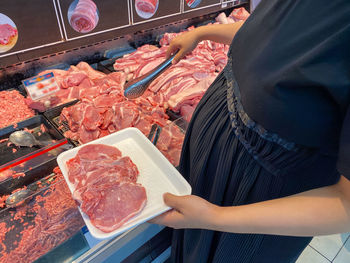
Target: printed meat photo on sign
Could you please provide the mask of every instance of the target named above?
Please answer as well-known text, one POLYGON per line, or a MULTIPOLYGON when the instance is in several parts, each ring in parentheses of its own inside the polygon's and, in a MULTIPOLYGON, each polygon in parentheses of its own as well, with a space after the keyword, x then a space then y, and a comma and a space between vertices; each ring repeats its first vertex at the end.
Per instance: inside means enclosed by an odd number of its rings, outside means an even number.
POLYGON ((143 18, 146 19, 151 18, 156 12, 158 8, 159 2, 159 0, 135 0, 135 9, 138 15, 143 18))
POLYGON ((99 14, 98 9, 94 1, 90 0, 76 0, 71 3, 71 4, 68 10, 68 20, 72 28, 76 31, 80 33, 87 33, 92 31, 97 26, 99 19, 99 14))
POLYGON ((201 0, 186 0, 186 4, 187 2, 188 7, 193 8, 197 7, 201 2, 201 0))
POLYGON ((18 32, 17 28, 15 24, 9 17, 5 15, 0 13, 0 54, 8 51, 14 47, 17 42, 18 38, 18 32))

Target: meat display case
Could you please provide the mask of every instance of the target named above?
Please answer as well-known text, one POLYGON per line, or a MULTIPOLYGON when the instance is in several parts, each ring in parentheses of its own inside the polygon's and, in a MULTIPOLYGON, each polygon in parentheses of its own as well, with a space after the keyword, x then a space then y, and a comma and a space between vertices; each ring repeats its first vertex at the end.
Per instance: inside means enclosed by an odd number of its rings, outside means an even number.
MULTIPOLYGON (((181 11, 179 15, 171 16, 164 16, 146 23, 136 21, 130 21, 130 26, 122 27, 116 31, 111 31, 93 34, 86 38, 73 38, 58 44, 31 50, 0 58, 0 91, 14 88, 24 90, 21 86, 22 80, 34 76, 43 70, 52 69, 68 69, 70 65, 74 65, 81 61, 87 61, 93 68, 106 73, 114 71, 112 66, 115 59, 133 51, 144 44, 153 44, 157 45, 162 35, 167 32, 179 32, 192 25, 199 26, 214 21, 215 17, 221 12, 228 14, 236 7, 243 6, 248 10, 250 1, 244 0, 227 1, 221 0, 219 5, 214 5, 189 12, 184 7, 186 1, 181 1, 181 11)), ((85 226, 77 220, 73 230, 59 243, 55 245, 38 258, 35 262, 164 262, 170 254, 171 229, 146 223, 110 240, 98 240, 92 237, 85 226)), ((48 159, 32 170, 33 179, 22 182, 15 187, 24 186, 49 174, 55 165, 55 160, 48 159)), ((52 185, 35 193, 31 200, 37 196, 45 197, 47 191, 54 191, 55 187, 60 187, 65 184, 65 180, 58 180, 52 185)), ((9 221, 13 215, 11 208, 7 208, 0 211, 0 222, 9 221)), ((53 114, 50 110, 40 116, 52 124, 53 114)), ((180 119, 175 123, 183 129, 186 129, 186 123, 180 119)), ((0 254, 6 249, 7 254, 15 247, 0 248, 0 254)), ((169 114, 172 120, 176 120, 179 116, 171 112, 169 114)), ((10 193, 13 189, 3 189, 2 195, 10 193)), ((70 142, 71 147, 77 146, 74 142, 70 142)), ((32 201, 28 201, 25 205, 30 206, 32 201)), ((66 21, 61 20, 60 28, 66 21)), ((53 1, 58 6, 60 1, 53 1)), ((131 16, 132 10, 128 10, 131 16)), ((16 230, 17 224, 12 231, 16 230)))

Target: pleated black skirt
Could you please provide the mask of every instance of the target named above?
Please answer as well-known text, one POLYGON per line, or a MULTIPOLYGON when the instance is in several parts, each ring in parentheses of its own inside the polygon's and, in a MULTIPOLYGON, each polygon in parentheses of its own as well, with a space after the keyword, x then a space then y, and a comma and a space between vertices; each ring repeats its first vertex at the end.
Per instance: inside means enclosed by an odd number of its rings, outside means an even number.
MULTIPOLYGON (((215 204, 225 206, 235 206, 273 199, 336 183, 339 178, 335 165, 336 157, 324 155, 316 149, 307 149, 299 146, 291 147, 281 144, 277 135, 273 135, 258 133, 259 129, 248 128, 247 123, 237 111, 242 109, 229 103, 231 99, 236 104, 235 94, 228 94, 229 90, 225 76, 222 72, 208 90, 195 111, 187 131, 181 156, 180 171, 192 186, 192 193, 201 197, 215 204)), ((187 230, 174 230, 172 245, 172 262, 200 263, 209 262, 231 262, 236 263, 255 262, 280 263, 294 262, 310 241, 312 237, 296 237, 253 234, 235 234, 205 230, 189 229, 187 230)))

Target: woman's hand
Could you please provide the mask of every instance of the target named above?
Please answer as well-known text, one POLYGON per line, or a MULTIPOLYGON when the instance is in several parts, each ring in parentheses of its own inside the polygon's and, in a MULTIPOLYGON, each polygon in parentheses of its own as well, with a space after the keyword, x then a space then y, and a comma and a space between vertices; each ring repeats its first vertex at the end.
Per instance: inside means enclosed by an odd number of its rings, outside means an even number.
POLYGON ((196 33, 195 30, 193 30, 182 34, 177 37, 171 41, 169 48, 167 50, 166 57, 168 58, 177 51, 179 51, 178 52, 173 61, 173 64, 175 64, 189 53, 193 51, 196 47, 199 42, 200 42, 196 33))
POLYGON ((242 21, 231 24, 219 24, 202 26, 190 31, 184 33, 175 38, 171 43, 167 51, 167 59, 172 54, 178 51, 178 53, 173 60, 173 64, 175 64, 186 55, 194 50, 199 42, 203 40, 209 40, 220 43, 226 44, 230 44, 236 33, 239 30, 243 23, 242 21))
POLYGON ((185 228, 191 228, 212 229, 214 225, 214 220, 216 219, 219 212, 219 207, 215 205, 210 203, 203 199, 197 196, 192 195, 182 196, 178 196, 168 193, 164 194, 164 200, 165 204, 173 208, 172 210, 168 211, 153 219, 148 222, 168 226, 176 229, 185 228))

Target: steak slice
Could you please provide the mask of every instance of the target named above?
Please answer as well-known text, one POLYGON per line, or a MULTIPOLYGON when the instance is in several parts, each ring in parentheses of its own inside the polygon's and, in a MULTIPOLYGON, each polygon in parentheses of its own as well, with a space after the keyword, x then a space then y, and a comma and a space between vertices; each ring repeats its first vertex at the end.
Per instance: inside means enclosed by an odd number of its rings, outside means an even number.
POLYGON ((145 207, 147 198, 145 188, 139 184, 127 182, 115 182, 112 178, 114 177, 105 177, 103 182, 99 182, 98 186, 88 188, 82 195, 83 202, 81 208, 84 213, 88 215, 93 225, 102 231, 107 233, 117 229, 130 219, 140 212, 145 207))
POLYGON ((81 159, 93 160, 112 159, 117 159, 122 156, 121 152, 115 147, 101 144, 88 144, 80 149, 77 154, 81 159))

